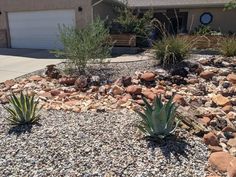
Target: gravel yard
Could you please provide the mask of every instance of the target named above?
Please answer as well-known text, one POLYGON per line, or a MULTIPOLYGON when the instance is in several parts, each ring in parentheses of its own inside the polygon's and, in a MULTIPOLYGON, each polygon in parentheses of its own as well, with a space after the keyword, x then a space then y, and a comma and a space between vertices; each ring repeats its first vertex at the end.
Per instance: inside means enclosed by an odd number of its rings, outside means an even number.
POLYGON ((18 176, 31 177, 55 177, 64 176, 73 177, 81 176, 85 177, 96 176, 103 176, 110 177, 121 176, 144 177, 201 177, 205 176, 204 170, 206 166, 208 153, 207 148, 199 138, 193 137, 184 132, 178 132, 179 136, 186 137, 186 142, 180 140, 176 143, 173 139, 159 145, 142 140, 140 134, 134 126, 138 119, 137 115, 127 110, 118 110, 114 112, 95 113, 95 112, 76 113, 59 111, 43 111, 39 126, 35 125, 30 129, 11 129, 4 119, 7 116, 5 111, 0 105, 0 177, 18 176))

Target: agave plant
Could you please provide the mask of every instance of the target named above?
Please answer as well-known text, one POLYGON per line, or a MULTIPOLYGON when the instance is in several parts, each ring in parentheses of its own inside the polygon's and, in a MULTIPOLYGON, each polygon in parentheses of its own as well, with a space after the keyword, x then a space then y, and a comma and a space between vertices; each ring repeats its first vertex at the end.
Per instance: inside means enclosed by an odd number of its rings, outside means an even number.
POLYGON ((138 127, 143 133, 149 137, 154 139, 158 138, 159 139, 163 139, 170 135, 174 132, 177 127, 179 122, 176 118, 176 110, 177 108, 173 102, 173 98, 174 96, 171 97, 168 102, 164 104, 161 99, 161 96, 154 98, 153 106, 152 104, 151 106, 145 98, 143 98, 143 100, 145 104, 145 108, 143 108, 143 112, 137 111, 136 112, 141 116, 142 120, 138 126, 138 127))
POLYGON ((18 125, 31 124, 32 124, 36 123, 39 119, 39 111, 42 109, 38 107, 39 102, 35 100, 34 96, 30 96, 21 92, 19 97, 17 97, 13 92, 9 99, 10 105, 10 107, 4 107, 10 115, 7 119, 10 123, 18 125))

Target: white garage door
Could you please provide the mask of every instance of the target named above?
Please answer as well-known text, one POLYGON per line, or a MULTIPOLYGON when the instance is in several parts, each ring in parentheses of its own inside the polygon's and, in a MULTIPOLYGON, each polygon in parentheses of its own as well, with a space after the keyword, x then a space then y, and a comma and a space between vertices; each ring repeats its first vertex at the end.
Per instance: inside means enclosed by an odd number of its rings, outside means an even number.
POLYGON ((18 12, 8 13, 11 42, 11 48, 22 48, 43 49, 59 49, 63 47, 60 41, 59 34, 58 26, 63 24, 67 26, 75 26, 75 14, 74 10, 52 10, 48 11, 44 11, 24 12, 18 12))

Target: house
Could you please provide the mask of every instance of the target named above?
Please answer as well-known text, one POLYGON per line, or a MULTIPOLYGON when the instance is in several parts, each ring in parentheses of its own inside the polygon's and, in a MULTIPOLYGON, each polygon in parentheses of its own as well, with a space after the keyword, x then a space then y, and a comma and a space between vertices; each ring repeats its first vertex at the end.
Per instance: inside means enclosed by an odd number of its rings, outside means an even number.
POLYGON ((58 25, 62 25, 73 26, 80 28, 84 27, 93 21, 93 19, 99 16, 102 20, 108 16, 112 17, 114 4, 118 3, 117 1, 109 0, 0 0, 0 47, 24 48, 43 49, 55 49, 63 47, 59 39, 59 34, 58 25))
POLYGON ((128 4, 130 8, 138 10, 140 12, 147 10, 153 10, 155 18, 156 18, 163 23, 166 24, 166 29, 170 32, 176 33, 181 32, 191 32, 200 25, 209 25, 213 29, 225 33, 232 32, 236 32, 236 9, 225 11, 224 8, 225 4, 231 0, 128 0, 128 4))

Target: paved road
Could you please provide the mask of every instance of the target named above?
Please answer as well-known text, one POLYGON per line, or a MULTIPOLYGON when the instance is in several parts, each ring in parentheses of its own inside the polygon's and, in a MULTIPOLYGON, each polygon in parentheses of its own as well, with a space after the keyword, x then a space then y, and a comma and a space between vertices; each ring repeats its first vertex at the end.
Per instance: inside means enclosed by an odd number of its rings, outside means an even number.
POLYGON ((0 48, 0 83, 6 81, 4 80, 12 79, 31 72, 45 68, 46 65, 53 64, 57 64, 61 62, 62 60, 54 58, 56 57, 48 51, 47 50, 17 49, 6 49, 0 48))

